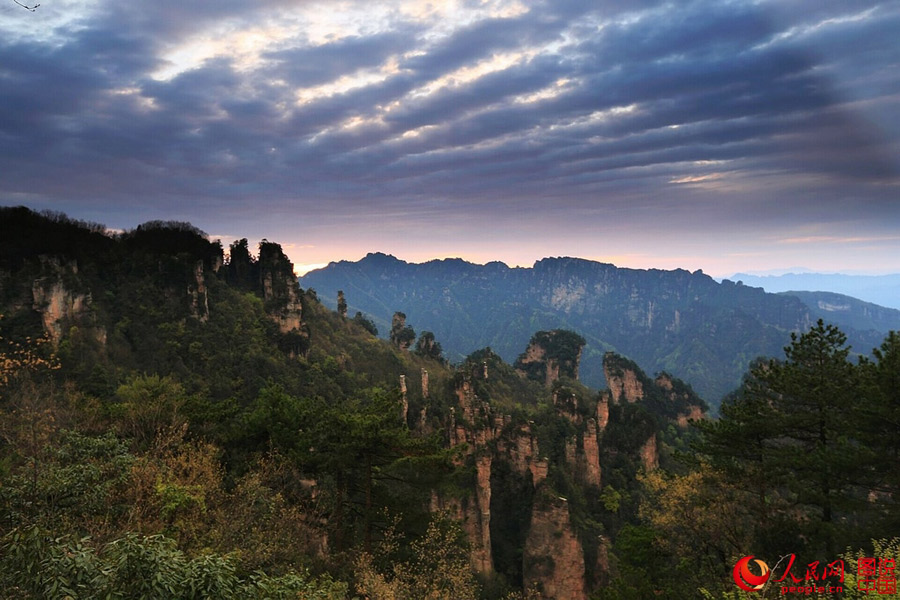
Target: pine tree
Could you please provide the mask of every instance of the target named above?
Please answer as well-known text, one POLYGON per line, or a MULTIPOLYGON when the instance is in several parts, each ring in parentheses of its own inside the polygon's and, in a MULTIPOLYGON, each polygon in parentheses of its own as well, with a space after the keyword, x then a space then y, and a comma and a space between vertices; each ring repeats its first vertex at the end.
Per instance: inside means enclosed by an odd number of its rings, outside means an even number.
POLYGON ((856 420, 854 401, 858 390, 857 369, 848 361, 849 347, 845 347, 846 337, 838 328, 820 321, 802 336, 792 335, 792 344, 785 348, 786 361, 771 363, 763 378, 775 394, 773 403, 785 441, 779 446, 776 461, 798 506, 807 510, 810 523, 808 534, 821 543, 829 556, 836 552, 836 512, 849 510, 854 504, 851 489, 859 477, 859 448, 854 439, 856 420))
POLYGON ((867 470, 869 477, 869 501, 882 516, 881 522, 876 527, 875 535, 883 531, 897 531, 900 526, 900 430, 900 333, 892 330, 879 348, 873 350, 874 361, 863 359, 860 368, 863 380, 864 400, 861 407, 861 430, 869 452, 867 470))
POLYGON ((803 335, 793 334, 783 360, 757 361, 737 395, 723 405, 720 421, 698 425, 704 435, 696 448, 719 470, 727 474, 732 482, 751 492, 759 521, 761 544, 774 550, 790 551, 792 530, 811 546, 833 557, 838 549, 838 540, 849 541, 865 512, 861 483, 865 478, 867 450, 860 427, 861 395, 859 368, 851 364, 845 335, 837 328, 820 321, 803 335))

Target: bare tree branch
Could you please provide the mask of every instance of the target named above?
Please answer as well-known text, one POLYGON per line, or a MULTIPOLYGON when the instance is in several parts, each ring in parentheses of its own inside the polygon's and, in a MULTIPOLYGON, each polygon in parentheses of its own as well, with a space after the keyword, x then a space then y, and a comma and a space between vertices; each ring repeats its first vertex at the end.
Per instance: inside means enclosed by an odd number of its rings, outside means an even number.
POLYGON ((29 6, 23 3, 18 0, 13 0, 16 4, 32 12, 35 12, 36 8, 40 7, 40 3, 29 6))

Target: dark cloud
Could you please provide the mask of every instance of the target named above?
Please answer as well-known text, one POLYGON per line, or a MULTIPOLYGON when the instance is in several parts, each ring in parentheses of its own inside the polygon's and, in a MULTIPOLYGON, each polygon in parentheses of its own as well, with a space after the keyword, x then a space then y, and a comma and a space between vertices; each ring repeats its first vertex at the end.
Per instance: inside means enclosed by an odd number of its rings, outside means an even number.
POLYGON ((265 57, 279 63, 275 71, 293 84, 302 87, 318 85, 332 81, 344 75, 351 75, 359 69, 378 67, 391 57, 412 49, 415 42, 415 30, 411 28, 405 31, 376 34, 367 37, 353 36, 334 42, 316 46, 295 48, 265 54, 265 57))
POLYGON ((529 11, 505 17, 487 13, 454 27, 443 18, 421 20, 395 9, 367 23, 363 3, 349 35, 331 34, 313 45, 312 30, 283 35, 249 59, 239 53, 230 33, 294 23, 305 1, 269 8, 229 0, 198 6, 165 0, 137 5, 100 5, 96 13, 61 27, 45 40, 24 35, 0 44, 0 203, 25 193, 61 205, 99 198, 142 206, 176 207, 203 197, 212 206, 234 207, 249 198, 274 210, 289 201, 310 211, 325 211, 325 204, 366 212, 385 202, 417 209, 436 197, 441 210, 479 202, 500 212, 512 204, 541 213, 552 196, 576 221, 610 195, 641 197, 647 206, 668 195, 683 197, 695 182, 721 182, 722 215, 733 196, 737 215, 755 201, 757 206, 802 203, 810 214, 836 214, 849 197, 866 197, 880 219, 900 224, 891 199, 898 183, 900 61, 900 10, 894 3, 798 2, 558 2, 532 3, 529 11), (201 34, 222 45, 203 60, 180 57, 174 51, 201 34))

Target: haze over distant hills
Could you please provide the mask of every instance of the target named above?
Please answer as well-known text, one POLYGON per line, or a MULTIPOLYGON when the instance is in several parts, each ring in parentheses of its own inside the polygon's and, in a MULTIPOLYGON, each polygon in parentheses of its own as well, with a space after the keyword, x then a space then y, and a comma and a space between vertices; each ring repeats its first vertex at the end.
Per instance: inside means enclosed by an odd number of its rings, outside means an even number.
POLYGON ((609 350, 631 357, 648 372, 667 371, 691 383, 702 396, 714 404, 736 386, 751 360, 759 355, 780 356, 793 331, 804 330, 820 316, 842 327, 855 350, 867 353, 882 341, 885 328, 900 328, 900 311, 876 307, 848 299, 812 296, 805 298, 776 294, 727 280, 720 283, 699 271, 636 270, 575 258, 546 258, 527 268, 511 268, 498 261, 479 266, 459 259, 435 260, 420 264, 412 264, 378 252, 356 262, 340 261, 301 277, 301 286, 314 288, 325 303, 334 306, 338 289, 344 292, 351 314, 357 310, 371 316, 384 336, 396 310, 407 314, 407 323, 418 331, 431 330, 453 361, 487 345, 511 363, 535 331, 563 328, 575 331, 587 339, 580 376, 587 385, 603 387, 602 353, 609 350))
POLYGON ((824 291, 841 294, 886 307, 900 309, 900 274, 877 275, 861 275, 831 274, 804 272, 775 275, 756 275, 741 273, 736 274, 728 279, 736 282, 741 281, 746 285, 764 288, 767 292, 810 291, 824 291))

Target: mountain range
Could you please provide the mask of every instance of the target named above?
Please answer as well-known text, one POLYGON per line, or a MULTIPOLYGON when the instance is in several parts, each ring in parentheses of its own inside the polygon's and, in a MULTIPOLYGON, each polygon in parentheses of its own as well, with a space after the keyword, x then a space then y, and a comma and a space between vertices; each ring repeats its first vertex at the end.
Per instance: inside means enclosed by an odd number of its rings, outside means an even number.
POLYGON ((812 273, 802 273, 789 273, 778 275, 759 275, 739 273, 729 278, 733 281, 741 281, 746 285, 761 287, 772 293, 800 291, 825 291, 847 295, 873 304, 900 310, 900 274, 876 275, 859 275, 812 273))
POLYGON ((291 263, 277 243, 262 241, 254 257, 245 238, 230 245, 227 262, 222 246, 188 223, 156 221, 119 234, 57 214, 0 207, 0 553, 0 588, 19 598, 57 597, 56 589, 77 589, 78 597, 232 598, 449 598, 469 600, 544 598, 589 599, 609 584, 617 569, 616 539, 637 517, 642 473, 671 468, 674 451, 685 451, 707 406, 685 383, 671 376, 649 377, 628 358, 607 352, 601 361, 611 389, 594 391, 577 382, 584 339, 568 330, 535 331, 515 366, 486 349, 451 367, 436 346, 410 348, 406 337, 378 340, 367 323, 321 305, 312 289, 300 289, 291 263), (430 593, 453 577, 453 596, 430 593), (525 589, 544 590, 540 596, 513 593, 525 589), (149 580, 162 592, 143 593, 149 580))
POLYGON ((360 311, 372 319, 384 336, 389 329, 393 312, 402 311, 412 327, 433 332, 451 360, 459 360, 473 351, 487 346, 511 363, 535 331, 562 328, 575 331, 586 339, 580 375, 586 385, 603 388, 602 354, 610 350, 630 357, 648 372, 669 372, 687 381, 715 407, 722 396, 736 387, 750 362, 758 356, 779 356, 793 333, 804 331, 819 318, 840 326, 854 351, 865 354, 880 343, 885 331, 900 328, 900 312, 835 294, 798 292, 790 294, 767 293, 763 289, 728 280, 718 282, 701 271, 629 269, 577 258, 547 258, 536 262, 531 268, 510 267, 498 261, 479 266, 456 258, 413 264, 382 253, 371 253, 357 262, 337 261, 300 278, 301 286, 315 289, 325 304, 335 306, 338 290, 344 293, 350 311, 360 311))

